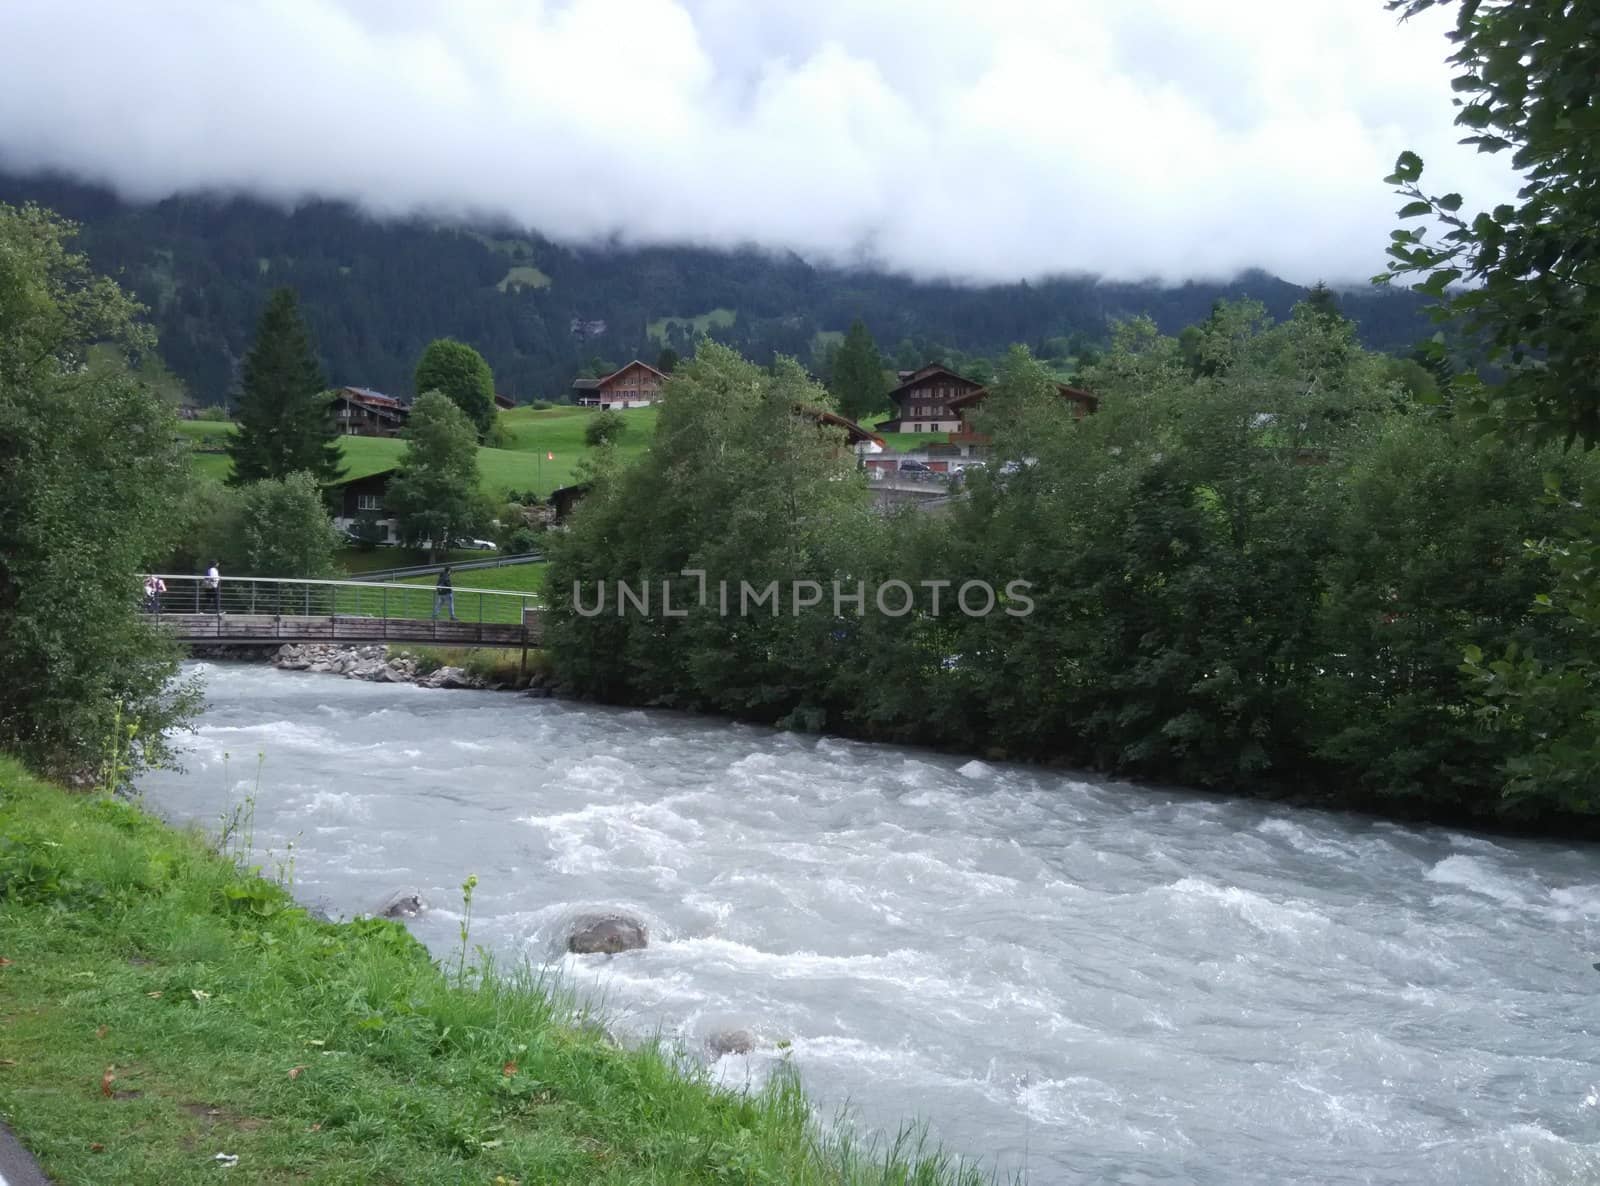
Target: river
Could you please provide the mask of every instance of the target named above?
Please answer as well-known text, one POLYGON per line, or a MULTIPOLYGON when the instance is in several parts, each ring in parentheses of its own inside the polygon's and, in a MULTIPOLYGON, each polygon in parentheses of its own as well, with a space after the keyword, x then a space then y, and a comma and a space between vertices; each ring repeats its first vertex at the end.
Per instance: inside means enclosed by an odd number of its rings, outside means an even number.
POLYGON ((763 1047, 715 1063, 725 1083, 757 1082, 787 1052, 825 1111, 850 1101, 862 1125, 892 1128, 920 1116, 943 1145, 1034 1183, 1565 1183, 1600 1180, 1600 971, 1600 852, 1130 786, 904 749, 783 733, 704 719, 220 664, 203 666, 210 701, 181 772, 144 777, 146 804, 170 819, 214 826, 227 808, 254 793, 254 855, 270 868, 293 848, 295 893, 346 914, 372 909, 391 891, 416 888, 432 908, 410 926, 438 954, 456 945, 462 879, 476 873, 472 939, 499 952, 553 962, 628 1034, 661 1033, 695 1047, 716 1027, 749 1027, 763 1047), (561 926, 584 907, 625 907, 650 921, 651 947, 615 957, 565 955, 561 926))

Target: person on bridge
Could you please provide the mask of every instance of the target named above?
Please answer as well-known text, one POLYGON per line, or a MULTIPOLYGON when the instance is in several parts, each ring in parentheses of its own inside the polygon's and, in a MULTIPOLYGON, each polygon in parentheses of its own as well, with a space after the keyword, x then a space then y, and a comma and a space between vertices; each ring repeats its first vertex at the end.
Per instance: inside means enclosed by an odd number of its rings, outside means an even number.
POLYGON ((221 580, 218 561, 214 560, 205 575, 204 582, 205 586, 210 592, 214 611, 219 617, 222 613, 222 609, 220 585, 221 580))
POLYGON ((442 605, 448 608, 451 621, 458 621, 454 608, 453 595, 453 588, 450 565, 446 564, 441 571, 436 585, 435 600, 430 621, 438 619, 442 605))
POLYGON ((153 574, 148 574, 144 583, 144 598, 145 612, 156 613, 160 611, 160 596, 168 590, 165 583, 161 578, 153 574))

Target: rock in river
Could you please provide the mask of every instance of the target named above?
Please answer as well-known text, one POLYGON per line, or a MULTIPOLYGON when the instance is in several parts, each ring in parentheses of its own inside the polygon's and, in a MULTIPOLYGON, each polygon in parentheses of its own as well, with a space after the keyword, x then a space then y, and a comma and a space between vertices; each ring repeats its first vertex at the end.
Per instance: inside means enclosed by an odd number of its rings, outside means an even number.
POLYGON ((425 907, 419 894, 409 891, 402 891, 389 895, 374 913, 382 917, 397 919, 407 917, 413 917, 421 913, 425 907))
POLYGON ((623 951, 644 948, 648 943, 648 931, 643 921, 623 915, 588 915, 576 919, 567 940, 567 951, 578 954, 615 954, 623 951))
POLYGON ((713 1060, 729 1054, 749 1054, 756 1042, 752 1033, 745 1029, 723 1029, 712 1032, 706 1039, 706 1046, 713 1060))

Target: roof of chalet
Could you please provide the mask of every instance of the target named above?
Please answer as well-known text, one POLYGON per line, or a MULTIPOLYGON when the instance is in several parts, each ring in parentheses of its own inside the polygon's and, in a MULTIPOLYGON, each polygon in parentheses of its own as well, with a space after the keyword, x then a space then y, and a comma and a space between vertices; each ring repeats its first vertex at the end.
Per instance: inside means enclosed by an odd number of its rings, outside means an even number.
POLYGON ((516 400, 512 397, 503 393, 495 392, 493 398, 495 404, 500 407, 509 409, 516 406, 516 400))
POLYGON ((375 406, 386 406, 404 410, 409 408, 409 402, 399 397, 394 397, 372 389, 348 385, 337 389, 337 394, 346 394, 359 402, 375 406))
POLYGON ((824 424, 844 429, 849 444, 853 445, 865 442, 870 442, 885 448, 887 443, 880 437, 864 428, 858 423, 831 411, 810 405, 796 405, 795 411, 799 414, 817 420, 819 424, 824 424))
POLYGON ((634 359, 610 374, 598 380, 599 386, 607 383, 635 367, 639 367, 655 375, 664 382, 667 377, 664 373, 638 359, 634 359))
MULTIPOLYGON (((1059 394, 1068 399, 1087 402, 1090 406, 1091 411, 1096 409, 1100 401, 1098 397, 1088 391, 1058 382, 1056 386, 1059 394)), ((988 387, 980 387, 975 390, 949 400, 947 405, 953 409, 966 407, 983 400, 988 394, 988 387)))
POLYGON ((596 390, 600 387, 601 380, 597 378, 576 378, 572 385, 572 389, 582 391, 596 390))
POLYGON ((909 388, 936 374, 943 374, 963 383, 977 387, 976 382, 961 375, 940 364, 930 364, 911 372, 898 372, 902 382, 888 393, 890 399, 894 399, 909 388))
POLYGON ((348 477, 344 477, 333 481, 322 483, 325 489, 339 489, 357 482, 364 482, 376 478, 390 478, 397 474, 400 468, 397 464, 379 470, 348 477))

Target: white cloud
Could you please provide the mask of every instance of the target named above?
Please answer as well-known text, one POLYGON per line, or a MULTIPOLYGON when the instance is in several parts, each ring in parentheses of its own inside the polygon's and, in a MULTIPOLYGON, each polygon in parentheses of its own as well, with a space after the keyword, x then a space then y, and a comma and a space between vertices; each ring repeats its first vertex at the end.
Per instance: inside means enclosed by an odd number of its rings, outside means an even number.
POLYGON ((1443 14, 1401 25, 1375 0, 913 0, 149 0, 8 0, 0 10, 0 158, 13 166, 65 168, 145 198, 198 187, 244 190, 291 202, 310 195, 352 199, 380 215, 417 211, 506 216, 560 240, 762 245, 841 262, 864 258, 917 275, 996 280, 1082 270, 1119 278, 1204 278, 1258 265, 1297 281, 1359 279, 1378 271, 1397 202, 1381 181, 1402 148, 1423 152, 1433 179, 1490 203, 1509 188, 1500 167, 1454 146, 1443 14))

